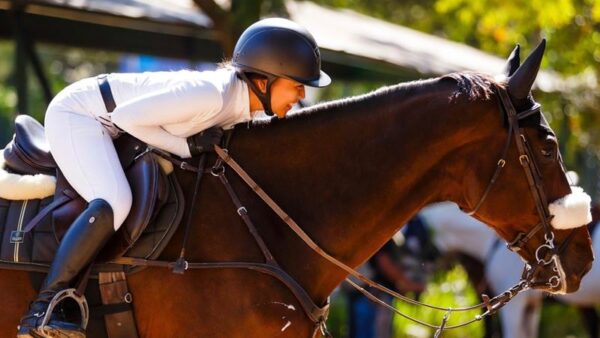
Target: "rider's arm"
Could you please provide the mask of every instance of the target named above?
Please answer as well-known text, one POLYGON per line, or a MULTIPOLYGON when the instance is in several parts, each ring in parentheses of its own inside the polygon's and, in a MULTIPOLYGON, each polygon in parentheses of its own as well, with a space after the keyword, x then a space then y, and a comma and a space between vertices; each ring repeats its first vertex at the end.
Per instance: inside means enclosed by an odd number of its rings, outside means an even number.
POLYGON ((197 130, 190 130, 190 135, 212 126, 211 122, 222 107, 222 96, 215 86, 205 81, 187 81, 174 86, 150 93, 125 102, 117 106, 111 117, 113 123, 126 132, 150 145, 164 150, 184 158, 191 157, 190 153, 185 136, 176 136, 166 131, 163 127, 168 125, 194 122, 197 130), (202 125, 204 120, 206 125, 202 125))

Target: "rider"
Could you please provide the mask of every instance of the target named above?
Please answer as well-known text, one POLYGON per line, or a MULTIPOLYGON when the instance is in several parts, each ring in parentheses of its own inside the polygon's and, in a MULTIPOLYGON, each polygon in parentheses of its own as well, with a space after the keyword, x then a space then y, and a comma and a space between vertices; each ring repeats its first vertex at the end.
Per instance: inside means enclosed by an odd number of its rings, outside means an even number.
MULTIPOLYGON (((283 118, 293 105, 305 97, 304 86, 325 87, 332 81, 321 69, 320 53, 313 37, 306 29, 287 19, 272 18, 262 20, 248 27, 237 41, 231 64, 214 71, 188 71, 123 74, 111 74, 81 80, 69 86, 58 94, 48 107, 45 117, 47 139, 56 162, 70 184, 89 204, 64 235, 38 297, 30 306, 28 314, 22 318, 18 331, 18 337, 34 337, 52 299, 60 291, 66 289, 83 268, 89 265, 107 241, 123 223, 129 212, 132 201, 131 191, 113 144, 113 139, 125 132, 153 146, 184 158, 188 158, 213 149, 222 136, 222 129, 251 120, 255 113, 262 110, 267 114, 283 118), (111 94, 116 107, 111 113, 111 94)), ((57 336, 84 337, 85 333, 77 325, 68 322, 54 313, 51 320, 44 330, 54 332, 57 336)))

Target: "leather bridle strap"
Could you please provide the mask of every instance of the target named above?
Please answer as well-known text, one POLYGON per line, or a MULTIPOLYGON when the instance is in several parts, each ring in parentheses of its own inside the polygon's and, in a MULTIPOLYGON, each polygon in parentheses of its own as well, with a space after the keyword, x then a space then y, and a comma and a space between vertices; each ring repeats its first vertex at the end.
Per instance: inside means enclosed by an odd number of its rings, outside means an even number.
MULTIPOLYGON (((519 293, 529 287, 528 281, 522 280, 505 292, 491 299, 483 294, 484 302, 473 306, 460 308, 447 308, 430 305, 419 302, 388 289, 374 282, 326 253, 284 212, 277 205, 245 172, 226 152, 223 148, 215 146, 215 151, 219 157, 217 163, 226 162, 296 233, 306 244, 322 256, 371 287, 375 288, 407 303, 447 312, 441 325, 432 325, 406 315, 394 309, 348 279, 345 280, 370 299, 412 321, 438 330, 437 335, 443 330, 461 327, 481 319, 494 313, 519 293), (467 311, 482 308, 487 308, 486 312, 472 320, 458 325, 446 326, 446 321, 451 312, 467 311)), ((328 312, 329 302, 322 307, 316 306, 309 295, 293 278, 277 265, 264 242, 261 240, 257 242, 263 253, 268 263, 235 262, 215 263, 190 263, 184 260, 184 270, 191 269, 248 269, 273 276, 285 284, 294 294, 311 320, 316 324, 313 336, 320 334, 326 337, 331 337, 324 322, 328 312)), ((124 257, 113 260, 112 263, 136 266, 160 267, 173 269, 180 262, 171 262, 124 257)), ((239 214, 247 225, 255 240, 260 237, 251 223, 246 211, 226 180, 221 179, 237 208, 239 214)), ((181 161, 177 165, 183 169, 198 173, 204 171, 181 161)), ((224 176, 224 168, 217 164, 209 172, 215 176, 224 176)), ((157 154, 172 162, 173 158, 158 151, 157 154)))
MULTIPOLYGON (((473 216, 479 209, 488 196, 491 190, 505 165, 507 153, 512 139, 514 137, 519 156, 519 161, 524 170, 529 188, 533 196, 540 222, 527 233, 519 233, 516 238, 507 245, 513 252, 522 249, 530 238, 542 228, 545 233, 545 238, 548 242, 553 236, 549 222, 551 217, 547 208, 547 199, 543 189, 542 183, 537 165, 529 147, 525 135, 523 134, 518 121, 540 112, 540 106, 537 102, 529 109, 518 114, 513 105, 506 90, 498 89, 499 103, 501 108, 506 114, 509 126, 508 136, 496 169, 484 192, 472 211, 466 213, 473 216)), ((555 247, 552 251, 556 252, 555 247)))
MULTIPOLYGON (((328 254, 322 249, 295 223, 291 217, 280 208, 232 158, 225 150, 219 147, 215 146, 215 151, 221 160, 231 167, 242 179, 305 243, 312 249, 327 260, 368 285, 407 303, 446 312, 441 325, 433 325, 411 317, 401 312, 382 301, 360 286, 347 277, 346 281, 371 300, 381 305, 403 317, 420 324, 437 330, 436 337, 444 330, 459 328, 470 324, 494 313, 502 307, 515 296, 521 292, 529 288, 528 281, 522 280, 506 291, 499 295, 491 299, 484 295, 484 302, 473 306, 458 308, 445 308, 422 303, 402 295, 376 283, 366 277, 328 254), (446 325, 449 315, 453 312, 459 312, 468 311, 483 308, 487 310, 481 315, 477 315, 474 319, 460 324, 449 326, 446 325)), ((321 330, 324 331, 324 326, 322 321, 320 325, 321 330)))
MULTIPOLYGON (((275 201, 271 199, 253 179, 235 161, 225 150, 215 145, 215 151, 220 158, 235 171, 238 175, 287 225, 315 252, 328 261, 363 282, 369 286, 393 296, 410 304, 423 306, 442 311, 450 311, 455 312, 468 311, 488 306, 488 302, 461 308, 448 308, 435 306, 418 302, 376 283, 368 278, 327 253, 306 234, 291 217, 280 208, 275 201)), ((498 297, 495 297, 492 301, 498 297)))
MULTIPOLYGON (((318 322, 327 316, 329 305, 328 301, 323 307, 317 307, 313 302, 309 295, 305 291, 292 277, 279 267, 274 265, 264 263, 254 262, 190 262, 186 264, 186 269, 243 269, 255 271, 272 276, 279 280, 287 286, 298 300, 310 319, 315 322, 318 322)), ((130 257, 120 257, 110 262, 110 263, 134 266, 138 266, 155 267, 173 269, 176 262, 152 260, 130 257)))
POLYGON ((520 250, 522 250, 525 245, 539 230, 543 229, 543 223, 539 223, 527 233, 522 233, 524 232, 519 233, 516 238, 512 241, 506 244, 507 248, 511 251, 516 252, 520 250))
MULTIPOLYGON (((520 129, 518 121, 540 112, 540 106, 537 102, 529 109, 517 115, 512 104, 505 91, 501 90, 497 90, 497 92, 506 94, 504 98, 501 94, 499 103, 500 108, 506 112, 508 119, 508 135, 499 160, 498 160, 496 169, 485 190, 478 202, 475 206, 472 211, 466 212, 470 216, 474 215, 479 209, 487 197, 495 183, 506 163, 507 154, 514 134, 515 137, 520 134, 520 129), (510 119, 510 114, 517 118, 510 119), (506 107, 510 107, 510 110, 506 107), (512 113, 508 112, 512 110, 512 113)), ((524 154, 520 149, 519 150, 519 154, 524 154)))
MULTIPOLYGON (((235 171, 250 188, 278 215, 312 250, 331 263, 370 286, 413 304, 421 304, 413 300, 376 283, 352 268, 332 256, 326 252, 306 234, 302 228, 284 211, 279 207, 277 203, 266 194, 262 189, 233 159, 229 154, 219 147, 215 145, 215 151, 220 158, 235 171)), ((466 311, 478 308, 478 305, 473 307, 454 309, 452 311, 466 311)), ((447 312, 447 308, 433 306, 429 305, 429 307, 447 312)))
MULTIPOLYGON (((551 227, 550 222, 552 218, 548 209, 548 202, 543 187, 539 169, 526 138, 519 125, 519 120, 530 115, 539 110, 539 104, 535 104, 532 108, 522 114, 524 116, 518 116, 506 90, 497 90, 502 106, 506 113, 510 124, 514 129, 514 135, 515 141, 519 155, 519 162, 524 170, 530 190, 533 196, 540 222, 525 235, 519 234, 516 239, 510 243, 509 249, 521 249, 525 246, 527 241, 539 230, 540 224, 544 231, 544 242, 536 249, 534 257, 536 266, 534 270, 538 270, 538 267, 544 266, 553 263, 556 274, 549 279, 547 283, 553 288, 560 288, 559 291, 564 291, 565 287, 564 272, 558 250, 554 243, 554 234, 551 227), (544 248, 549 249, 546 253, 543 258, 539 258, 539 252, 544 248), (555 286, 553 281, 558 281, 555 286)), ((533 274, 530 274, 528 279, 531 284, 533 281, 533 274)), ((563 249, 570 240, 562 243, 561 250, 563 249)))
POLYGON ((484 192, 475 207, 472 211, 466 213, 470 216, 474 215, 479 209, 487 197, 495 183, 506 163, 506 159, 507 155, 511 142, 512 138, 511 136, 513 132, 513 125, 511 122, 509 125, 508 137, 501 154, 500 159, 498 160, 496 169, 484 192))
MULTIPOLYGON (((188 214, 188 217, 186 221, 182 246, 180 254, 173 267, 173 272, 179 274, 183 274, 186 269, 188 264, 185 258, 186 249, 190 232, 192 222, 195 209, 196 208, 192 208, 188 214)), ((196 172, 195 187, 193 195, 191 201, 191 205, 195 205, 204 173, 204 168, 206 160, 206 153, 202 153, 199 161, 198 168, 196 172)))
MULTIPOLYGON (((415 322, 438 330, 437 335, 443 330, 460 327, 469 324, 495 312, 504 305, 517 294, 529 288, 532 276, 522 280, 505 292, 491 299, 484 295, 484 302, 473 306, 458 308, 445 308, 422 303, 402 295, 376 283, 327 253, 307 235, 289 215, 283 211, 227 153, 223 148, 215 146, 215 150, 220 160, 228 164, 258 196, 317 254, 367 285, 413 305, 418 305, 447 312, 441 325, 437 326, 420 321, 405 315, 392 308, 381 301, 349 279, 347 281, 370 299, 415 322), (484 307, 488 309, 482 316, 476 316, 474 320, 458 325, 446 326, 446 320, 451 312, 467 311, 484 307)), ((534 175, 535 163, 529 160, 530 153, 526 146, 526 140, 519 130, 518 119, 510 100, 504 101, 508 97, 505 91, 499 90, 501 101, 509 118, 509 136, 503 150, 496 170, 482 197, 476 206, 475 211, 479 208, 489 193, 505 164, 513 133, 515 138, 520 155, 519 159, 523 167, 539 213, 542 222, 528 233, 525 238, 529 240, 542 226, 547 233, 552 234, 548 222, 548 212, 545 203, 546 199, 543 193, 539 177, 534 175)), ((274 275, 282 281, 290 276, 274 264, 246 263, 235 263, 231 264, 223 263, 212 264, 208 263, 189 263, 189 268, 221 268, 232 267, 255 269, 261 267, 260 271, 267 274, 266 270, 278 270, 274 275)), ((172 266, 173 263, 135 260, 129 262, 135 265, 162 266, 172 266)), ((296 287, 297 283, 288 281, 286 284, 297 293, 301 290, 305 297, 305 291, 296 287)), ((238 208, 238 213, 245 222, 249 219, 244 209, 238 208)), ((539 104, 531 109, 524 113, 528 116, 539 111, 539 104)), ((226 180, 221 179, 228 189, 228 193, 235 195, 226 180)), ((233 200, 236 206, 241 205, 237 196, 233 200)), ((257 241, 262 250, 267 247, 261 241, 257 241)), ((323 321, 316 321, 314 316, 310 317, 319 325, 324 325, 323 321)), ((222 175, 223 171, 213 172, 215 176, 222 175)), ((270 261, 268 254, 264 256, 270 261)), ((532 270, 536 270, 541 266, 537 266, 532 270)), ((122 259, 117 263, 123 263, 122 259)), ((556 248, 552 247, 555 253, 556 248)))
POLYGON ((549 212, 547 208, 547 201, 539 175, 533 175, 539 173, 535 160, 531 155, 525 135, 521 131, 519 124, 519 118, 511 102, 507 92, 503 90, 499 90, 498 92, 509 120, 510 125, 513 127, 514 131, 515 142, 519 153, 519 161, 524 169, 529 186, 534 198, 537 210, 546 233, 550 231, 550 226, 548 222, 549 216, 549 212))

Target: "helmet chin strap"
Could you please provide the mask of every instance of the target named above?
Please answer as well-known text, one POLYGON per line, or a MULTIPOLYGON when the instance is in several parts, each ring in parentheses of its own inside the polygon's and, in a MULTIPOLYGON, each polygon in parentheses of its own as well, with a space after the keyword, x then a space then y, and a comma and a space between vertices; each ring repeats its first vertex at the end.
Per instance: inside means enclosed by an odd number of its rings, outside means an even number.
POLYGON ((273 116, 275 115, 272 110, 271 105, 271 87, 274 82, 278 78, 273 76, 267 76, 267 81, 266 92, 262 92, 254 82, 249 79, 244 71, 237 71, 238 75, 242 78, 242 80, 246 82, 252 91, 259 99, 263 107, 265 114, 269 116, 273 116))

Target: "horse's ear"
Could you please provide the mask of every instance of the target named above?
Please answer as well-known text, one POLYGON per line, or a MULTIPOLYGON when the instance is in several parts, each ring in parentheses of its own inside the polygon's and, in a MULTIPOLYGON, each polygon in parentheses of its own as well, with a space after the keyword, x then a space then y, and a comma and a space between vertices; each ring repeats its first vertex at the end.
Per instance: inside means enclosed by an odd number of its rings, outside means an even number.
POLYGON ((508 91, 512 98, 519 100, 527 98, 538 73, 545 48, 546 42, 544 38, 541 43, 536 48, 527 58, 523 63, 509 79, 508 84, 508 91))
POLYGON ((517 44, 509 56, 507 62, 505 66, 504 74, 508 77, 509 77, 514 74, 517 69, 519 68, 520 62, 520 46, 521 45, 517 44))

